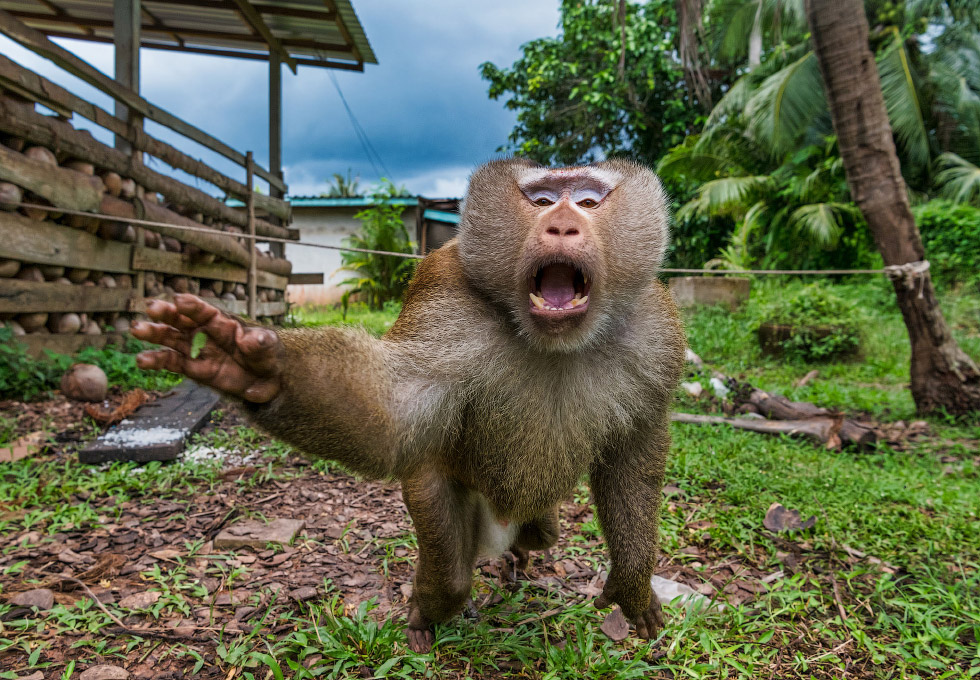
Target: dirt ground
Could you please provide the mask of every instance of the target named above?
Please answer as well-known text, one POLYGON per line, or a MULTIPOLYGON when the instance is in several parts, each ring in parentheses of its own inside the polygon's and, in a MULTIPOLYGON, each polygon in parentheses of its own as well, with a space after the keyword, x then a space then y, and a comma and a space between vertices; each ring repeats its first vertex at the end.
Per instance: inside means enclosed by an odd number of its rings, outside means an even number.
MULTIPOLYGON (((231 677, 217 660, 216 647, 256 629, 275 637, 295 629, 295 622, 283 612, 305 613, 304 603, 325 595, 327 581, 341 593, 345 613, 374 597, 374 618, 402 617, 410 592, 414 552, 410 522, 397 484, 360 481, 340 472, 323 471, 302 458, 290 456, 270 469, 261 463, 225 467, 210 486, 192 494, 163 499, 134 498, 123 503, 95 529, 67 530, 48 536, 34 529, 5 534, 0 570, 4 600, 38 587, 54 590, 56 603, 68 605, 93 597, 103 604, 139 601, 152 588, 181 586, 181 596, 193 605, 182 614, 146 601, 145 610, 90 632, 83 626, 69 632, 55 624, 16 634, 10 628, 0 637, 46 645, 39 659, 57 670, 75 658, 81 671, 96 660, 127 668, 134 678, 188 678, 196 658, 173 650, 191 648, 205 661, 195 678, 231 677), (233 553, 214 550, 213 539, 223 528, 248 517, 302 519, 307 526, 293 545, 280 550, 242 548, 233 553), (118 648, 139 637, 159 644, 132 644, 130 650, 101 658, 91 652, 107 641, 118 648)), ((574 601, 586 601, 601 592, 605 556, 601 539, 582 528, 593 519, 587 497, 567 499, 561 510, 563 532, 560 543, 547 553, 535 555, 527 573, 517 574, 508 556, 478 564, 475 608, 485 607, 494 596, 489 582, 512 588, 515 577, 574 601)), ((755 560, 719 554, 692 545, 683 549, 684 565, 663 555, 657 573, 732 604, 750 601, 772 579, 762 554, 755 560)), ((19 406, 18 431, 29 432, 44 419, 59 443, 36 460, 55 458, 75 462, 73 447, 90 430, 78 405, 62 399, 19 406)), ((30 678, 24 648, 10 645, 0 653, 0 669, 20 671, 30 678)), ((666 487, 671 510, 693 518, 698 504, 675 487, 666 487)), ((784 564, 790 573, 807 557, 798 543, 787 543, 784 564)), ((243 422, 229 405, 219 426, 229 432, 243 422)), ((38 616, 26 607, 15 607, 1 617, 7 621, 38 616)), ((72 496, 73 505, 94 501, 81 492, 72 496)), ((687 528, 694 535, 706 528, 693 521, 687 528)), ((7 511, 3 519, 16 520, 19 513, 7 511)), ((61 677, 59 672, 44 671, 43 677, 61 677)))

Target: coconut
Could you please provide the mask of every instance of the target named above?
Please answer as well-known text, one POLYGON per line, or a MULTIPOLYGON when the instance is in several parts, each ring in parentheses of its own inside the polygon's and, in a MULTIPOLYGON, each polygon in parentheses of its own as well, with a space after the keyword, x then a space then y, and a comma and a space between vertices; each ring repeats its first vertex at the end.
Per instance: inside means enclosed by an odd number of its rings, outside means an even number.
POLYGON ((9 320, 5 322, 7 328, 11 330, 13 336, 22 336, 27 333, 17 320, 9 320))
POLYGON ((50 281, 63 277, 65 273, 65 269, 63 266, 51 265, 39 265, 39 268, 45 280, 50 281))
POLYGON ((102 333, 101 329, 96 321, 90 320, 84 328, 83 334, 88 335, 101 335, 102 333))
POLYGON ((95 169, 93 164, 84 160, 72 159, 63 164, 63 167, 91 176, 95 174, 95 169))
POLYGON ((72 282, 66 277, 60 277, 54 280, 51 282, 67 285, 72 285, 72 282))
POLYGON ((112 324, 116 332, 123 333, 129 333, 130 323, 129 318, 121 317, 115 320, 114 320, 112 324))
POLYGON ((163 236, 162 240, 165 250, 178 253, 182 252, 182 246, 180 242, 176 239, 168 236, 163 236))
POLYGON ((247 296, 246 291, 244 284, 236 283, 234 287, 232 292, 235 298, 239 300, 245 300, 247 296))
POLYGON ((23 151, 24 155, 33 160, 44 163, 51 166, 58 166, 57 159, 54 153, 43 147, 37 146, 33 146, 23 151))
POLYGON ((206 299, 214 299, 217 297, 214 291, 209 288, 201 288, 199 295, 200 297, 206 299))
POLYGON ((102 175, 102 179, 108 193, 113 196, 118 197, 122 191, 122 178, 115 172, 108 171, 102 175))
POLYGON ((117 287, 122 288, 131 288, 133 285, 132 276, 128 274, 119 274, 115 276, 117 287))
POLYGON ((227 292, 220 296, 220 299, 233 302, 237 300, 233 293, 227 292))
POLYGON ((48 314, 43 312, 37 312, 33 313, 19 314, 16 320, 27 333, 34 332, 45 326, 48 319, 48 314))
POLYGON ((92 364, 74 364, 63 376, 61 382, 61 390, 68 397, 75 400, 93 402, 100 402, 105 399, 108 388, 108 381, 106 375, 102 369, 92 364))
POLYGON ((187 293, 191 292, 190 280, 186 276, 175 276, 166 279, 165 284, 173 289, 177 293, 187 293))
POLYGON ((21 267, 16 276, 16 278, 24 281, 43 282, 44 280, 44 276, 39 267, 32 265, 31 266, 21 267))
POLYGON ((224 292, 225 288, 225 282, 218 280, 213 280, 209 286, 214 293, 220 296, 224 292))
POLYGON ((16 276, 20 269, 20 262, 16 260, 6 259, 0 258, 0 278, 11 278, 16 276))
POLYGON ((144 243, 147 248, 158 248, 160 244, 160 237, 158 233, 147 230, 144 230, 144 243))
POLYGON ((67 270, 66 276, 72 283, 79 284, 89 278, 91 271, 87 269, 72 268, 67 270))
POLYGON ((81 329, 81 320, 77 313, 61 313, 50 315, 48 320, 47 327, 51 332, 59 334, 75 334, 81 329))
POLYGON ((116 288, 117 285, 115 280, 112 276, 108 275, 103 275, 98 282, 98 286, 108 288, 116 288))
POLYGON ((128 199, 132 199, 136 197, 136 185, 135 181, 129 178, 122 179, 121 188, 121 197, 128 199))
POLYGON ((0 209, 9 211, 17 209, 17 205, 22 201, 23 197, 22 190, 17 186, 8 182, 0 182, 0 209))

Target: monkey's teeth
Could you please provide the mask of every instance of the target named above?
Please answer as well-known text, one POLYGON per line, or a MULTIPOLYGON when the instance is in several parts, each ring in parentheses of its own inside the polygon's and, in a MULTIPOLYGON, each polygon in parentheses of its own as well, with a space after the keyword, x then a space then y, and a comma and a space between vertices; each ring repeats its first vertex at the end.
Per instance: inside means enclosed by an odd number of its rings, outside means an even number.
POLYGON ((589 297, 587 295, 580 298, 577 295, 571 302, 572 307, 576 307, 587 302, 589 297))
POLYGON ((544 298, 537 296, 534 293, 530 293, 530 298, 535 307, 541 309, 545 309, 544 298))

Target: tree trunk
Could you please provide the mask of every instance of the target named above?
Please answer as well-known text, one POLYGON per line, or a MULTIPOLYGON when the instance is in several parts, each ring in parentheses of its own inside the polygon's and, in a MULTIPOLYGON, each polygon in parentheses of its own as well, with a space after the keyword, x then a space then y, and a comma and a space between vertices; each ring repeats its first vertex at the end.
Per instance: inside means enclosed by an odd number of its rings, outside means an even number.
POLYGON ((896 267, 891 278, 911 342, 911 391, 919 412, 928 412, 942 409, 957 415, 980 410, 980 369, 957 345, 939 308, 927 267, 903 266, 925 261, 925 253, 911 211, 885 107, 874 57, 868 45, 868 27, 862 2, 858 0, 806 0, 806 12, 851 195, 863 213, 886 265, 896 267))

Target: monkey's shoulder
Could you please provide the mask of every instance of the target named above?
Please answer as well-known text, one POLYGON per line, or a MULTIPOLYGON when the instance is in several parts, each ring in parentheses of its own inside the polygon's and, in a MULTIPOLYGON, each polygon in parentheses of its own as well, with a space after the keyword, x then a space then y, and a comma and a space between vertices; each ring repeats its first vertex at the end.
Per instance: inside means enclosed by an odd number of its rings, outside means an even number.
POLYGON ((442 327, 448 313, 455 317, 463 310, 474 309, 475 298, 465 276, 456 239, 452 239, 444 245, 426 256, 420 263, 406 291, 401 312, 398 319, 388 332, 387 337, 391 339, 417 335, 420 329, 434 323, 436 327, 442 327))

